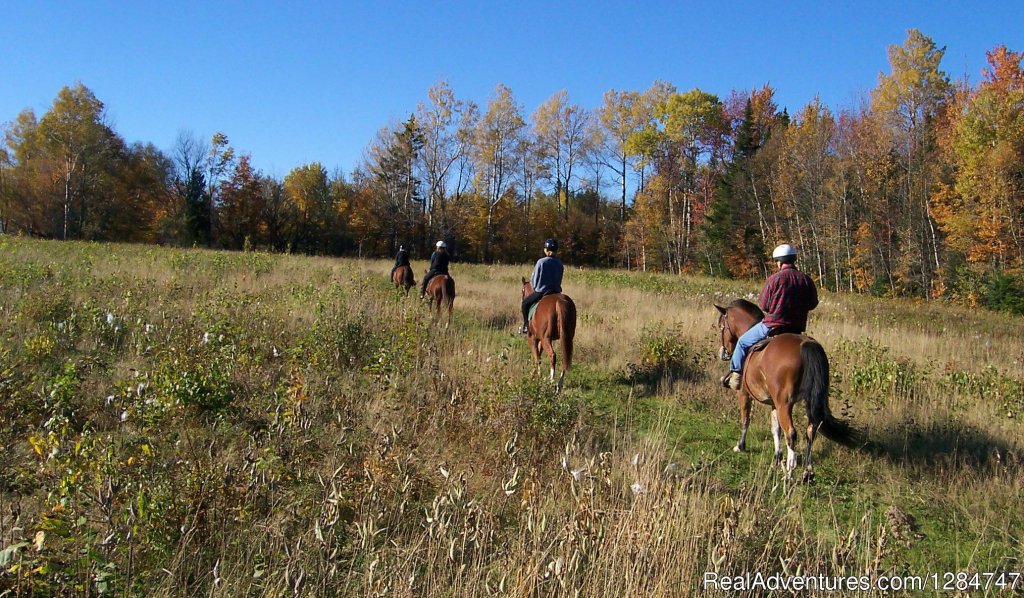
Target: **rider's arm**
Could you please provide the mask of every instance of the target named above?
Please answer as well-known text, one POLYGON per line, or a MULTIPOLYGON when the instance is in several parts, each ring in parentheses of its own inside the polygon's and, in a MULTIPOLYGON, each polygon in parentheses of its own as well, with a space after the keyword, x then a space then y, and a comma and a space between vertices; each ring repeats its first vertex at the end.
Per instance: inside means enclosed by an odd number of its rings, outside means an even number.
POLYGON ((538 286, 540 286, 542 274, 543 267, 542 266, 542 260, 538 260, 536 264, 533 272, 531 276, 531 286, 535 292, 538 286))

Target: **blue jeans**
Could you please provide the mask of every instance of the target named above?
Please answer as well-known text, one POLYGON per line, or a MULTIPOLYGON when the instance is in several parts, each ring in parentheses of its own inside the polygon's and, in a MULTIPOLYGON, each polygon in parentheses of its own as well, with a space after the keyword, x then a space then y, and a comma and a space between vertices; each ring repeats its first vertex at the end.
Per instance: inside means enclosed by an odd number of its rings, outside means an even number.
POLYGON ((769 335, 770 329, 762 322, 758 322, 738 339, 730 364, 730 370, 736 372, 741 372, 747 351, 756 343, 769 335))

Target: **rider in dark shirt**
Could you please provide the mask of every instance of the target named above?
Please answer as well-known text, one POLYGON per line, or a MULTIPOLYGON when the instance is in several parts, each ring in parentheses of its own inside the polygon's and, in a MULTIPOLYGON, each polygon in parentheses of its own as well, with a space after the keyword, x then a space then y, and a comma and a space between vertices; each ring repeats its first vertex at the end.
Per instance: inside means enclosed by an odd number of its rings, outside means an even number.
POLYGON ((391 274, 393 276, 396 269, 400 266, 410 266, 410 262, 408 253, 407 248, 405 244, 401 244, 395 259, 395 263, 392 269, 391 274))
POLYGON ((742 367, 747 351, 757 342, 781 330, 788 332, 803 333, 806 328, 808 313, 818 305, 817 289, 812 278, 795 267, 797 251, 789 244, 782 244, 773 251, 773 258, 776 262, 777 272, 768 277, 759 297, 759 302, 765 315, 764 319, 745 332, 737 341, 731 361, 730 372, 722 380, 723 385, 736 390, 740 388, 742 367))
POLYGON ((561 286, 564 270, 564 265, 555 255, 558 249, 557 239, 546 239, 544 246, 545 257, 537 261, 531 277, 531 285, 533 292, 524 298, 521 305, 523 318, 523 324, 520 330, 520 334, 528 334, 528 316, 530 308, 548 294, 558 293, 562 291, 561 286))
POLYGON ((449 256, 446 250, 446 244, 443 240, 436 243, 436 248, 430 259, 430 267, 423 279, 421 285, 421 297, 426 293, 427 286, 431 278, 440 274, 448 275, 449 256))

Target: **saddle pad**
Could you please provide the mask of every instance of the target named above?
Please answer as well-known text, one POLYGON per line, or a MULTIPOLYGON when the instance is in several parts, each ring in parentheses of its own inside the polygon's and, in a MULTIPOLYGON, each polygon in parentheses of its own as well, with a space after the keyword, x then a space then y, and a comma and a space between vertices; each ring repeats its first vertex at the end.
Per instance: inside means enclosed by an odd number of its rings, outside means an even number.
MULTIPOLYGON (((795 332, 791 332, 787 330, 783 330, 783 331, 777 334, 771 334, 767 337, 763 339, 752 345, 747 354, 757 352, 763 350, 774 338, 780 334, 800 334, 795 332)), ((807 336, 808 339, 812 337, 807 336)))
POLYGON ((748 354, 754 353, 764 349, 771 341, 773 337, 767 337, 752 345, 749 350, 748 354))
POLYGON ((528 320, 532 320, 537 309, 540 303, 540 300, 539 300, 533 304, 530 308, 528 312, 528 320))

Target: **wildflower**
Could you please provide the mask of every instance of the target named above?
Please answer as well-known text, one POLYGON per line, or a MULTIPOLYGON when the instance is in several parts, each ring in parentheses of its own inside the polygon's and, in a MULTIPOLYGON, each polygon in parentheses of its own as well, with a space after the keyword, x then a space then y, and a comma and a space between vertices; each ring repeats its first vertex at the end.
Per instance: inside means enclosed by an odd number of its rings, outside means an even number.
POLYGON ((128 418, 128 414, 127 410, 122 411, 122 412, 120 416, 120 420, 121 422, 125 422, 128 418))
POLYGON ((110 312, 109 311, 106 315, 106 322, 109 326, 113 324, 115 320, 115 316, 110 312))
POLYGON ((646 490, 645 486, 641 482, 637 481, 630 486, 633 493, 638 495, 644 493, 646 490))

